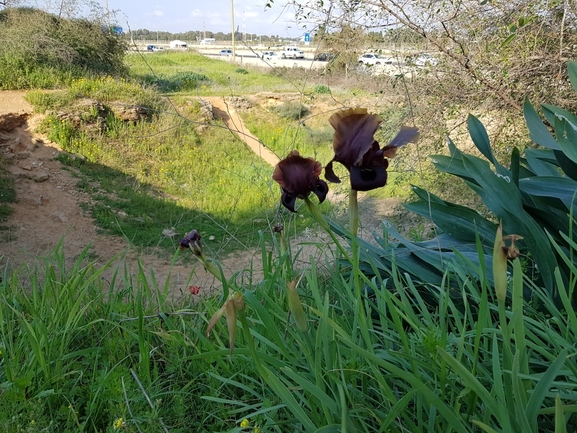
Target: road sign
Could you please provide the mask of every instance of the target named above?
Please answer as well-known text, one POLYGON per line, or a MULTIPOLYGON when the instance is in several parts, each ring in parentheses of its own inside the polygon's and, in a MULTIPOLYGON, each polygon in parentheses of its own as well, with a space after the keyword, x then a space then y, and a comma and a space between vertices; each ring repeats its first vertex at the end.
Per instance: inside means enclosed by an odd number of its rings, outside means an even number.
POLYGON ((304 42, 308 42, 306 43, 310 42, 310 33, 305 33, 304 36, 304 42))

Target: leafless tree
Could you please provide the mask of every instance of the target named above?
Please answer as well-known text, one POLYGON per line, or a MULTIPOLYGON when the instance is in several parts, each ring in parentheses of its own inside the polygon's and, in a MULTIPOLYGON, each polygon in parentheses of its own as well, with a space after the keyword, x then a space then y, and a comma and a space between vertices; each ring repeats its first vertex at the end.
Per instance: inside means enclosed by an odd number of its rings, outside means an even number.
POLYGON ((490 101, 516 110, 520 110, 524 96, 530 96, 541 100, 555 96, 562 105, 569 92, 565 75, 567 59, 577 57, 577 12, 575 3, 568 0, 539 0, 529 2, 525 0, 460 0, 446 1, 424 0, 338 0, 301 3, 301 0, 293 0, 301 21, 323 22, 329 35, 331 27, 335 33, 346 26, 364 28, 366 32, 374 31, 383 32, 392 29, 406 29, 421 37, 421 44, 414 45, 412 49, 433 51, 443 59, 443 74, 430 74, 438 77, 444 93, 452 86, 454 91, 476 94, 478 101, 490 101))

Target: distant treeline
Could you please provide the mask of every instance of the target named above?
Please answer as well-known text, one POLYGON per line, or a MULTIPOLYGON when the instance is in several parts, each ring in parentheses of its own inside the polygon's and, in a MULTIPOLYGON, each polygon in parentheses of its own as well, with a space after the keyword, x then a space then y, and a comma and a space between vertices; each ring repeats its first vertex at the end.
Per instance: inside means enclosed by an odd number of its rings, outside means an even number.
MULTIPOLYGON (((213 38, 217 41, 230 41, 232 38, 232 32, 227 33, 199 30, 177 33, 173 33, 165 31, 156 31, 145 29, 139 29, 129 33, 125 33, 122 37, 130 41, 131 39, 135 41, 142 40, 173 40, 177 39, 185 41, 199 41, 205 38, 213 38)), ((260 41, 265 42, 281 40, 278 35, 260 35, 253 33, 245 33, 238 31, 235 34, 235 39, 240 41, 244 40, 249 41, 260 41)), ((288 39, 282 38, 283 41, 288 39)))

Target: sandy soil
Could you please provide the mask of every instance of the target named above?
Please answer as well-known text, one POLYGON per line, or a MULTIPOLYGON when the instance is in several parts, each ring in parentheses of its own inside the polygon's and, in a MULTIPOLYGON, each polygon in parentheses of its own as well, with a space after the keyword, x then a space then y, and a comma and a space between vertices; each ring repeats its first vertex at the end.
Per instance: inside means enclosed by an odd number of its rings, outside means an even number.
MULTIPOLYGON (((201 286, 204 293, 219 287, 219 283, 200 266, 194 266, 170 263, 171 257, 162 258, 156 255, 142 254, 130 247, 125 239, 101 234, 97 229, 92 218, 83 211, 80 204, 91 199, 76 188, 77 181, 55 158, 61 150, 56 145, 34 131, 41 117, 32 113, 32 108, 24 99, 25 93, 20 91, 2 91, 0 95, 0 151, 4 158, 11 160, 10 171, 15 180, 18 201, 13 206, 14 212, 4 225, 10 229, 0 232, 0 264, 13 268, 25 264, 30 265, 39 259, 52 253, 61 241, 67 262, 72 265, 86 246, 90 245, 90 259, 101 265, 118 255, 116 261, 126 260, 130 274, 137 275, 139 261, 147 272, 153 272, 159 284, 164 285, 170 273, 170 289, 175 297, 188 296, 188 285, 201 286)), ((263 146, 245 128, 238 113, 221 99, 211 98, 215 114, 222 118, 233 131, 240 131, 249 146, 272 166, 279 158, 263 146)), ((228 276, 242 269, 255 268, 258 272, 260 252, 244 252, 222 259, 222 267, 228 276)), ((391 215, 398 200, 391 200, 372 205, 363 225, 368 232, 380 224, 380 219, 391 215)), ((304 233, 302 241, 320 240, 322 236, 312 233, 304 233)), ((302 256, 304 260, 315 251, 311 250, 302 256)))

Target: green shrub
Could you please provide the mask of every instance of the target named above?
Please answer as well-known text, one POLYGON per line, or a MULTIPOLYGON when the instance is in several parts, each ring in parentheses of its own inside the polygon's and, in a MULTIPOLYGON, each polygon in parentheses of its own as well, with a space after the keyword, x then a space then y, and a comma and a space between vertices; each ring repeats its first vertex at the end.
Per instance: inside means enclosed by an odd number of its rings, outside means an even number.
POLYGON ((242 68, 238 68, 234 71, 239 74, 245 75, 249 73, 246 69, 242 68))
POLYGON ((305 130, 307 138, 306 139, 309 144, 317 146, 327 146, 331 145, 334 131, 331 127, 327 128, 317 129, 310 128, 306 128, 305 130))
POLYGON ((102 23, 98 20, 72 19, 61 18, 35 9, 27 8, 14 9, 8 8, 0 12, 0 87, 5 88, 44 88, 66 83, 75 77, 81 77, 90 74, 105 74, 122 75, 128 73, 124 63, 125 43, 116 36, 103 29, 102 23))
POLYGON ((314 92, 318 94, 330 94, 331 92, 330 88, 328 86, 324 85, 318 85, 314 87, 314 92))
POLYGON ((302 104, 289 101, 275 108, 278 113, 281 117, 286 118, 292 120, 300 120, 307 116, 311 112, 308 108, 302 104))

